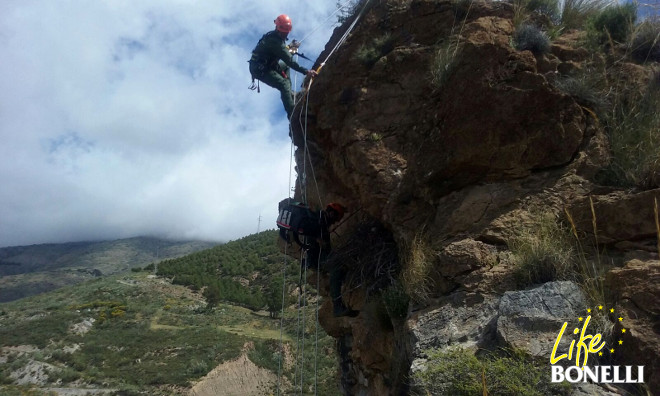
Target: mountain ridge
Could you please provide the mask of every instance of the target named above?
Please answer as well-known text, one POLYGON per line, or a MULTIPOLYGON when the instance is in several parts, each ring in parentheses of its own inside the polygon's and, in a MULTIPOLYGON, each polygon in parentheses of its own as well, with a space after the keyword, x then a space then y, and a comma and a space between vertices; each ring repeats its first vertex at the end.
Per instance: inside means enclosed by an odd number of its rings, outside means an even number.
POLYGON ((61 243, 52 243, 16 246, 0 248, 0 302, 10 301, 86 280, 102 275, 116 274, 165 259, 179 257, 215 246, 216 242, 190 240, 186 241, 165 239, 144 236, 102 241, 84 241, 61 243))

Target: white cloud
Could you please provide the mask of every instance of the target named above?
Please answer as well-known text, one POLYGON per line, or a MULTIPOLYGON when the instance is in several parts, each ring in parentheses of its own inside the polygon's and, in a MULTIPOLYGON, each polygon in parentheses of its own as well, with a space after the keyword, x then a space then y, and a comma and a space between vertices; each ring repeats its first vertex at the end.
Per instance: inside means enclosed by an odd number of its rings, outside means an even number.
POLYGON ((262 229, 273 226, 278 199, 288 194, 290 154, 288 131, 279 93, 263 84, 261 95, 247 90, 250 80, 246 62, 260 35, 273 28, 272 21, 280 13, 289 13, 295 26, 291 37, 300 39, 321 25, 303 44, 306 55, 319 55, 331 33, 334 18, 326 19, 335 9, 335 2, 275 1, 212 2, 208 1, 55 1, 4 0, 0 7, 0 120, 0 246, 149 235, 218 240, 233 239, 256 231, 258 215, 263 215, 262 229))

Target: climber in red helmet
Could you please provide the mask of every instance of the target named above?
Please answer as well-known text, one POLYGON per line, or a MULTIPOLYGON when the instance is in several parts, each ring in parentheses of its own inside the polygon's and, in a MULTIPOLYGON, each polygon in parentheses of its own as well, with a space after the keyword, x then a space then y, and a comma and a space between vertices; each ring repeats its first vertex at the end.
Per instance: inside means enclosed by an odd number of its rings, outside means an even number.
MULTIPOLYGON (((292 238, 307 253, 303 264, 318 271, 322 266, 330 252, 330 226, 338 222, 343 218, 346 208, 342 205, 334 202, 327 205, 326 209, 318 212, 313 211, 306 205, 286 197, 278 204, 279 214, 277 225, 280 231, 280 237, 290 243, 292 238)), ((330 295, 332 299, 334 316, 338 317, 345 316, 353 317, 358 315, 359 311, 353 310, 345 305, 341 293, 341 287, 346 274, 345 268, 337 265, 324 269, 330 273, 330 295)))
POLYGON ((311 77, 316 75, 315 70, 309 70, 301 66, 292 59, 292 55, 287 48, 286 43, 287 38, 292 29, 291 19, 287 15, 281 14, 274 21, 275 25, 275 29, 263 35, 252 52, 252 56, 249 62, 250 66, 249 69, 253 79, 261 81, 270 86, 279 90, 281 94, 281 98, 289 119, 290 119, 294 106, 294 101, 291 89, 291 81, 288 75, 289 67, 301 73, 311 77))

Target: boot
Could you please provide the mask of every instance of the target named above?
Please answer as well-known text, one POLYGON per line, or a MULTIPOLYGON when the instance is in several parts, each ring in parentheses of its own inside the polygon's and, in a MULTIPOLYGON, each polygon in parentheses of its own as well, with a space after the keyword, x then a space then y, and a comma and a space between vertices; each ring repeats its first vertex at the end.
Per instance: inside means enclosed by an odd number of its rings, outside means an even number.
POLYGON ((351 317, 355 317, 359 315, 359 311, 353 310, 346 306, 343 302, 341 298, 333 299, 333 313, 334 317, 342 317, 346 316, 351 317))

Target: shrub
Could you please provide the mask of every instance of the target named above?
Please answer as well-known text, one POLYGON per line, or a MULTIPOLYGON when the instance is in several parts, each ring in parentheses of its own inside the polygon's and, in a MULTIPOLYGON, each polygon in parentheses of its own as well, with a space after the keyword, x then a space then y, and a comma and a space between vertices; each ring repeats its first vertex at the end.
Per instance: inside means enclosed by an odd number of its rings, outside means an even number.
POLYGON ((559 1, 555 0, 528 0, 526 8, 549 23, 552 24, 559 24, 559 10, 560 6, 559 1))
POLYGON ((591 41, 595 42, 595 44, 602 45, 606 44, 611 45, 615 43, 622 43, 626 41, 630 35, 636 19, 637 7, 635 3, 626 3, 619 5, 612 5, 605 8, 593 17, 588 24, 588 35, 591 41))
POLYGON ((382 300, 385 306, 387 312, 393 322, 397 322, 406 318, 408 314, 410 299, 401 285, 395 284, 384 290, 382 294, 382 300))
POLYGON ((515 31, 513 39, 514 46, 516 49, 521 51, 528 50, 536 55, 540 55, 549 52, 550 46, 550 41, 546 33, 542 31, 536 26, 528 24, 524 24, 515 31))
POLYGON ((355 58, 368 67, 371 67, 382 57, 393 50, 393 40, 390 34, 384 34, 383 36, 375 38, 368 44, 361 45, 355 54, 355 58))
POLYGON ((467 396, 488 394, 493 395, 564 395, 569 394, 569 387, 551 383, 547 368, 547 362, 537 363, 527 356, 519 353, 508 356, 498 356, 492 355, 480 360, 472 352, 459 348, 443 351, 429 351, 426 370, 415 373, 416 378, 428 394, 467 396))
POLYGON ((608 6, 612 2, 609 0, 565 0, 562 4, 560 15, 561 25, 566 29, 577 29, 584 28, 590 18, 595 16, 608 6))
POLYGON ((660 114, 658 110, 660 106, 660 75, 657 75, 642 96, 631 90, 618 90, 612 100, 613 104, 612 109, 604 120, 606 129, 610 142, 611 160, 610 165, 598 175, 598 182, 618 186, 636 186, 646 188, 652 188, 660 186, 660 133, 660 114))
POLYGON ((595 113, 600 114, 605 111, 608 104, 607 99, 604 93, 605 88, 602 74, 590 69, 586 69, 581 73, 569 76, 561 76, 553 81, 553 85, 561 91, 573 97, 577 103, 588 108, 592 109, 595 113))
POLYGON ((509 242, 509 247, 512 254, 511 258, 516 267, 514 275, 519 286, 522 287, 545 282, 572 278, 577 262, 574 249, 569 230, 563 228, 551 212, 536 214, 536 218, 531 226, 509 242))
POLYGON ((631 54, 632 58, 639 62, 643 63, 650 61, 660 62, 660 20, 653 21, 646 21, 640 24, 635 30, 631 44, 631 54))
POLYGON ((65 367, 57 371, 51 372, 49 373, 49 377, 61 380, 61 382, 65 384, 73 382, 77 380, 81 377, 81 373, 69 367, 65 367))
POLYGON ((555 0, 513 0, 513 7, 514 12, 513 23, 515 29, 519 28, 524 24, 533 24, 546 27, 558 24, 559 14, 559 1, 555 0))

